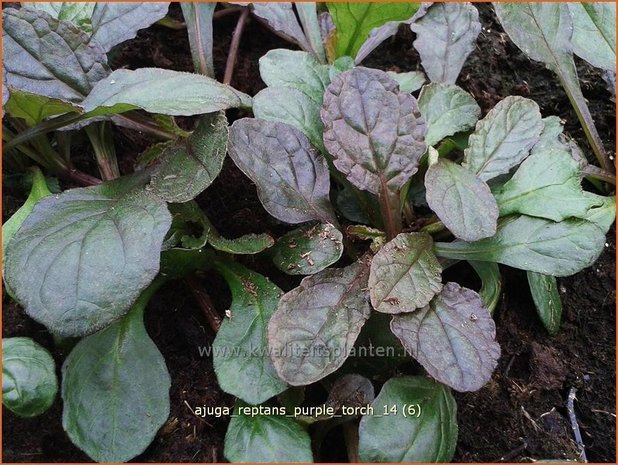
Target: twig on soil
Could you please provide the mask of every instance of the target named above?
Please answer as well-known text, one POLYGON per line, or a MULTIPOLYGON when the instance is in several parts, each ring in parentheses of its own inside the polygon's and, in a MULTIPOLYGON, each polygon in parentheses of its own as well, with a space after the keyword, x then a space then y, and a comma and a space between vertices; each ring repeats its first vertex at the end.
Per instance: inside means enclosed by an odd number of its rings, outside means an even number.
POLYGON ((222 320, 215 308, 210 297, 201 286, 195 277, 186 277, 185 281, 191 289, 193 295, 203 312, 212 330, 217 333, 220 328, 222 320))
POLYGON ((578 448, 580 457, 580 461, 588 462, 585 451, 585 446, 582 439, 581 433, 578 422, 576 416, 574 406, 574 401, 576 398, 576 393, 577 391, 575 387, 571 387, 568 396, 566 405, 577 448, 578 448))
POLYGON ((227 59, 223 82, 225 84, 230 84, 233 77, 233 74, 240 41, 249 12, 249 8, 245 8, 242 12, 239 18, 236 26, 234 30, 227 59))

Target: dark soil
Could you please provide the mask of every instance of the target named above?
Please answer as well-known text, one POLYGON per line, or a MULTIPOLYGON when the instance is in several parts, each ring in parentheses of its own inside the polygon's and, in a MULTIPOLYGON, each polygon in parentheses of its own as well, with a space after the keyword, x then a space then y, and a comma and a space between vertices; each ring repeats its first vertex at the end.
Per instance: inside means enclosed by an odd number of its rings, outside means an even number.
MULTIPOLYGON (((502 357, 491 382, 477 393, 456 394, 460 434, 455 461, 472 462, 551 460, 575 459, 578 455, 564 403, 571 387, 578 389, 575 410, 590 462, 615 462, 615 233, 612 229, 605 252, 593 267, 559 282, 564 307, 562 328, 557 336, 549 337, 536 316, 524 273, 503 267, 504 297, 495 314, 502 357)), ((148 331, 164 355, 172 378, 171 416, 151 446, 135 461, 150 462, 223 462, 223 442, 228 420, 224 418, 196 418, 186 405, 233 405, 233 398, 219 391, 210 359, 199 355, 199 347, 211 345, 214 335, 185 285, 180 282, 167 285, 152 301, 147 314, 148 331)), ((566 120, 566 131, 590 153, 575 114, 554 75, 539 64, 531 62, 504 36, 488 5, 478 5, 484 26, 474 53, 469 58, 457 83, 474 95, 485 113, 506 95, 522 95, 537 101, 544 116, 555 114, 566 120)), ((227 160, 221 175, 198 200, 220 232, 230 238, 253 232, 268 232, 278 237, 288 228, 274 220, 261 208, 254 186, 227 160)), ((3 462, 84 462, 89 458, 71 444, 61 426, 61 402, 59 398, 49 412, 34 419, 22 420, 3 409, 3 462)), ((154 27, 119 48, 110 58, 113 68, 156 66, 185 71, 193 71, 185 32, 154 27)), ((258 60, 268 49, 291 46, 252 20, 245 30, 232 85, 252 95, 262 88, 257 65, 258 60)), ((578 61, 583 90, 608 151, 615 152, 615 105, 597 71, 578 61)), ((364 65, 389 70, 422 70, 417 54, 412 47, 413 33, 404 29, 369 56, 364 65)), ((60 367, 70 348, 56 346, 44 328, 26 317, 20 308, 4 298, 2 337, 30 336, 51 350, 60 367)), ((148 145, 148 141, 127 130, 118 129, 116 142, 123 172, 129 172, 137 155, 148 145)), ((215 67, 221 80, 235 19, 234 15, 218 20, 215 25, 215 67)), ((5 173, 3 197, 4 220, 17 209, 25 197, 24 188, 5 173)), ((216 275, 203 275, 201 281, 222 313, 231 300, 224 282, 216 275)), ((277 273, 261 258, 248 258, 246 264, 272 278, 282 289, 289 290, 299 281, 277 273)), ((331 461, 345 460, 341 431, 337 429, 325 441, 321 459, 331 461)), ((459 268, 463 280, 470 286, 478 286, 468 269, 459 268)), ((230 119, 240 116, 230 111, 230 119)))

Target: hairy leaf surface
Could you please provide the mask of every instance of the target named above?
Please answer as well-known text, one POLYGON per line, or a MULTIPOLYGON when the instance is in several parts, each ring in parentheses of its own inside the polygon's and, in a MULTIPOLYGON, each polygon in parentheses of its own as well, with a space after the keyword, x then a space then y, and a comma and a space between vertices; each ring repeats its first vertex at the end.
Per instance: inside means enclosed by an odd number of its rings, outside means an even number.
POLYGON ((432 377, 460 392, 475 391, 479 389, 489 381, 500 357, 500 348, 495 339, 495 323, 476 292, 462 287, 450 281, 429 305, 416 312, 394 316, 391 325, 392 332, 399 338, 406 349, 427 371, 432 377))
POLYGON ((64 336, 81 336, 99 330, 127 313, 131 305, 158 272, 161 245, 172 220, 163 200, 142 189, 140 178, 121 178, 95 187, 73 189, 56 196, 49 196, 38 202, 8 245, 6 260, 7 282, 27 314, 54 333, 64 336))
POLYGON ((430 83, 422 88, 418 103, 420 111, 427 124, 427 130, 425 139, 426 145, 433 146, 446 137, 474 127, 481 113, 481 109, 471 95, 457 86, 443 83, 430 83))
POLYGON ((410 377, 392 378, 385 383, 372 405, 375 411, 380 413, 384 412, 384 406, 398 406, 397 414, 384 415, 380 414, 365 416, 361 419, 359 430, 359 454, 362 462, 390 462, 395 463, 418 462, 449 462, 454 456, 458 433, 457 420, 457 405, 448 387, 427 378, 418 376, 410 377), (420 406, 420 416, 408 414, 404 415, 404 406, 420 406))
POLYGON ((146 332, 143 321, 143 311, 152 292, 146 291, 126 316, 104 330, 83 339, 75 346, 65 361, 62 370, 63 426, 73 443, 98 462, 125 462, 142 453, 154 438, 158 430, 168 418, 170 409, 169 392, 171 380, 163 357, 146 332))
POLYGON ((417 171, 418 163, 426 148, 424 141, 425 123, 419 112, 416 101, 410 94, 399 91, 397 82, 382 71, 358 67, 340 74, 333 79, 325 94, 321 115, 324 126, 324 144, 334 159, 335 166, 358 188, 376 194, 381 192, 396 191, 417 171))
POLYGON ((312 147, 304 134, 289 125, 261 120, 245 118, 237 121, 231 126, 229 142, 229 154, 236 164, 257 186, 259 199, 269 213, 282 221, 293 224, 316 220, 320 220, 326 223, 337 223, 329 201, 330 179, 326 160, 312 147))
POLYGON ((314 274, 326 268, 339 260, 343 252, 342 234, 332 224, 319 224, 304 226, 288 233, 281 237, 273 248, 273 262, 278 269, 290 275, 309 275, 314 274))
POLYGON ((475 131, 469 138, 469 146, 464 153, 464 166, 479 176, 483 181, 487 181, 501 174, 507 173, 512 168, 520 164, 528 155, 531 149, 538 141, 543 128, 543 123, 538 105, 534 101, 517 96, 509 96, 498 103, 485 117, 477 123, 475 131))
POLYGON ((218 112, 204 115, 195 130, 189 138, 181 139, 174 145, 165 150, 159 157, 159 164, 154 167, 150 186, 155 194, 167 201, 180 203, 190 201, 206 189, 220 173, 226 153, 226 149, 228 137, 228 123, 224 112, 218 112))
MULTIPOLYGON (((414 92, 420 89, 426 81, 426 77, 423 73, 419 71, 403 72, 399 73, 390 71, 387 71, 388 76, 395 80, 399 85, 400 90, 404 92, 414 92)), ((420 107, 420 101, 419 104, 420 107)))
POLYGON ((616 4, 612 2, 568 2, 567 4, 573 19, 573 34, 572 39, 573 51, 579 56, 594 66, 615 72, 616 66, 616 4))
POLYGON ((375 310, 385 313, 395 313, 409 312, 427 305, 434 295, 442 289, 441 274, 442 269, 432 250, 433 241, 430 235, 423 233, 401 233, 379 250, 372 260, 370 270, 369 283, 371 302, 375 310))
POLYGON ((54 19, 49 14, 39 10, 5 8, 3 12, 3 72, 8 87, 68 102, 79 102, 89 94, 94 85, 110 73, 105 52, 98 44, 88 44, 88 35, 70 23, 54 19))
POLYGON ((153 113, 187 116, 210 113, 231 108, 251 107, 251 97, 206 76, 158 68, 141 68, 134 70, 118 69, 105 79, 101 80, 83 102, 84 109, 92 116, 116 114, 138 109, 153 113))
POLYGON ((487 184, 468 170, 455 163, 445 159, 441 159, 435 164, 431 165, 428 169, 425 177, 426 195, 427 203, 445 225, 457 238, 469 241, 473 241, 492 236, 496 233, 498 214, 498 205, 487 184))
POLYGON ((232 293, 231 317, 225 318, 213 343, 213 362, 216 375, 221 389, 251 404, 259 404, 282 392, 287 388, 287 384, 278 377, 267 351, 267 325, 277 306, 282 291, 265 277, 231 261, 214 265, 227 281, 232 293))
POLYGON ((498 228, 495 236, 475 242, 436 243, 434 249, 437 255, 447 258, 496 262, 529 271, 555 276, 569 276, 593 264, 603 250, 605 239, 603 231, 589 221, 571 218, 558 223, 545 219, 526 216, 510 216, 499 221, 498 228))
POLYGON ((313 383, 336 371, 346 360, 365 322, 370 316, 370 307, 366 293, 368 269, 366 263, 358 262, 345 268, 339 269, 327 269, 317 274, 303 279, 300 286, 287 293, 281 298, 277 310, 270 321, 268 329, 269 346, 272 360, 279 376, 292 385, 304 385, 313 383))
POLYGON ((54 360, 48 351, 30 338, 22 337, 2 338, 2 404, 16 414, 22 417, 31 417, 39 415, 47 411, 54 402, 58 388, 58 383, 55 371, 55 364, 54 360))
POLYGON ((418 35, 413 45, 419 52, 423 67, 432 82, 441 82, 454 84, 468 55, 474 50, 475 41, 481 29, 478 11, 471 3, 443 3, 433 3, 424 16, 409 26, 418 35))

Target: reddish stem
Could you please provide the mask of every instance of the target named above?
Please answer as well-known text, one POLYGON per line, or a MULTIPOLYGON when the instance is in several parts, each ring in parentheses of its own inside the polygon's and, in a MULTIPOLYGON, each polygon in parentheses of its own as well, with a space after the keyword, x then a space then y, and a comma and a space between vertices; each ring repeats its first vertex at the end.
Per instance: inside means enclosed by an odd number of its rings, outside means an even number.
POLYGON ((222 320, 219 314, 218 314, 210 297, 202 287, 198 281, 194 276, 190 276, 184 279, 190 288, 195 299, 202 310, 212 330, 217 333, 221 325, 222 320))
POLYGON ((240 42, 246 21, 250 10, 246 7, 242 12, 239 18, 236 26, 234 30, 226 64, 223 82, 225 84, 230 84, 232 80, 237 55, 240 42))

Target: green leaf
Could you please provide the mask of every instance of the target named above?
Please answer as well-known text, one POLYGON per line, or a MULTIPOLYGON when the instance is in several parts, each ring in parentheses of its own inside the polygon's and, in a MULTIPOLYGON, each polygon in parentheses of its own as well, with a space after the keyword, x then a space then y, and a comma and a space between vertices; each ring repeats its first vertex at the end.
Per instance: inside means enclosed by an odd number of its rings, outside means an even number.
POLYGON ((216 6, 216 2, 180 2, 184 20, 186 24, 190 47, 195 72, 214 78, 215 76, 213 60, 213 16, 216 6))
POLYGON ((74 189, 40 200, 9 243, 6 253, 7 282, 27 314, 56 334, 63 336, 81 336, 99 330, 127 313, 131 305, 157 273, 162 242, 171 222, 165 203, 142 188, 144 180, 137 177, 128 177, 93 187, 74 189))
POLYGON ((598 196, 590 195, 582 190, 581 183, 581 172, 578 164, 566 149, 551 149, 536 152, 527 158, 508 182, 496 190, 495 196, 500 208, 500 215, 504 216, 514 213, 519 213, 537 217, 546 218, 558 222, 570 217, 583 218, 590 209, 601 205, 603 199, 598 196))
POLYGON ((476 40, 481 30, 478 11, 470 2, 451 3, 443 2, 433 4, 428 10, 426 14, 410 26, 417 37, 413 44, 420 55, 423 67, 432 82, 455 83, 466 59, 474 49, 476 40))
POLYGON ((373 29, 381 26, 390 21, 402 21, 412 17, 419 7, 419 3, 408 2, 404 3, 388 2, 381 3, 335 2, 329 2, 327 5, 336 29, 336 57, 347 56, 355 57, 357 53, 373 29))
POLYGON ((3 64, 7 87, 67 102, 80 102, 92 89, 96 83, 107 76, 110 72, 104 50, 96 43, 88 44, 88 35, 68 22, 56 20, 44 12, 35 10, 6 8, 3 12, 3 64))
POLYGON ((91 20, 92 26, 91 41, 100 44, 106 52, 116 45, 135 37, 138 31, 151 25, 166 16, 170 2, 140 2, 136 3, 122 2, 97 2, 93 12, 91 20))
POLYGON ((490 380, 500 355, 500 348, 495 339, 496 333, 495 324, 487 309, 483 306, 480 296, 475 292, 451 282, 446 284, 441 292, 431 301, 430 305, 411 313, 396 315, 391 322, 391 330, 400 340, 406 349, 427 371, 432 377, 460 392, 477 391, 490 380))
POLYGON ((430 166, 425 174, 426 197, 427 203, 445 225, 457 238, 469 241, 473 241, 492 236, 496 233, 498 214, 498 206, 487 183, 463 167, 446 159, 441 159, 436 163, 430 166))
POLYGON ((369 279, 370 298, 374 309, 380 312, 394 314, 413 311, 426 305, 442 289, 441 276, 441 267, 432 250, 433 241, 430 235, 423 233, 401 233, 382 248, 374 257, 371 263, 369 279))
POLYGON ((228 123, 224 111, 205 115, 201 119, 196 129, 189 138, 180 140, 160 154, 158 158, 159 163, 154 167, 150 187, 155 194, 169 202, 183 203, 193 199, 207 188, 211 184, 221 171, 226 151, 228 136, 228 123))
POLYGON ((125 462, 142 453, 154 438, 157 432, 167 419, 170 411, 169 393, 171 380, 163 357, 146 332, 143 321, 144 308, 157 287, 153 285, 142 294, 129 313, 122 319, 102 331, 82 339, 71 352, 64 363, 62 371, 63 425, 72 442, 98 462, 125 462))
POLYGON ((325 63, 326 61, 326 56, 319 21, 317 9, 317 4, 314 2, 296 2, 295 5, 296 11, 300 20, 303 31, 315 55, 320 62, 325 63))
POLYGON ((269 348, 272 360, 279 376, 293 386, 310 384, 321 379, 337 370, 347 358, 365 322, 369 318, 370 308, 366 294, 368 268, 365 263, 358 262, 345 268, 339 269, 327 269, 315 275, 304 278, 301 282, 300 286, 285 294, 280 300, 277 310, 270 320, 268 331, 269 348))
POLYGON ((219 261, 214 265, 226 280, 232 292, 232 304, 229 310, 232 317, 225 318, 213 343, 213 364, 221 389, 251 404, 259 404, 286 390, 288 385, 278 377, 268 354, 267 339, 267 325, 278 304, 282 291, 265 277, 231 261, 219 261))
POLYGON ((38 2, 21 2, 22 8, 40 10, 44 11, 56 19, 70 22, 87 32, 91 29, 91 16, 96 4, 95 2, 38 2))
MULTIPOLYGON (((7 247, 12 238, 32 211, 35 205, 38 201, 51 194, 46 182, 45 177, 39 168, 32 168, 32 185, 30 193, 24 204, 2 225, 2 255, 5 259, 2 264, 3 266, 3 276, 6 282, 7 277, 5 269, 7 253, 7 247)), ((12 297, 12 293, 7 284, 7 291, 12 297)))
POLYGON ((391 71, 387 71, 387 74, 393 79, 398 82, 400 90, 404 92, 414 92, 420 89, 426 81, 425 75, 421 71, 403 72, 399 73, 391 71))
POLYGON ((427 124, 427 131, 425 135, 426 145, 433 146, 446 137, 474 127, 481 113, 481 109, 471 95, 455 85, 439 83, 430 83, 422 88, 418 103, 420 111, 427 124))
POLYGON ((305 51, 312 51, 312 48, 296 16, 292 2, 250 2, 253 6, 253 14, 265 20, 272 29, 287 40, 296 44, 305 51))
POLYGON ((489 262, 469 261, 469 263, 481 280, 481 288, 479 292, 483 305, 492 315, 501 297, 502 282, 499 268, 496 263, 489 262))
POLYGON ((501 101, 481 120, 477 123, 475 131, 469 138, 469 146, 464 152, 464 166, 479 176, 482 180, 487 181, 501 174, 508 173, 510 169, 520 164, 528 155, 531 149, 539 140, 543 125, 538 105, 534 101, 517 96, 509 96, 501 101))
POLYGON ((68 113, 81 113, 82 111, 80 107, 69 102, 27 92, 13 88, 10 91, 10 97, 5 107, 6 112, 11 116, 17 118, 22 118, 28 127, 34 126, 40 123, 48 117, 68 113))
POLYGON ((338 192, 335 203, 338 210, 344 217, 350 221, 357 223, 368 224, 372 223, 367 213, 352 190, 352 188, 346 186, 338 192))
POLYGON ((291 231, 280 238, 273 248, 273 262, 278 269, 290 275, 309 275, 314 274, 326 268, 339 260, 343 252, 342 234, 332 224, 319 224, 305 226, 291 231))
POLYGON ((381 391, 372 404, 375 414, 362 417, 359 428, 359 454, 362 462, 391 462, 398 463, 421 462, 449 462, 453 457, 458 437, 457 417, 457 406, 455 400, 447 387, 429 379, 420 377, 410 377, 392 378, 384 384, 381 391), (387 415, 383 414, 386 406, 387 410, 394 406, 398 410, 387 415), (408 409, 411 405, 415 410, 408 409))
POLYGON ((24 417, 31 417, 39 415, 47 411, 54 401, 58 388, 58 383, 55 371, 55 361, 47 350, 29 338, 24 337, 2 338, 2 404, 17 415, 24 417))
MULTIPOLYGON (((573 22, 566 2, 496 2, 493 7, 504 30, 515 44, 530 58, 544 63, 546 67, 557 74, 574 108, 592 147, 603 168, 609 171, 607 156, 584 97, 581 91, 572 52, 573 48, 571 41, 573 33, 573 22)), ((587 47, 593 44, 587 43, 587 47)))
POLYGON ((255 117, 263 120, 287 124, 297 129, 306 135, 313 146, 324 152, 322 123, 320 119, 320 113, 321 105, 299 90, 285 87, 270 87, 260 91, 253 99, 253 111, 255 117))
POLYGON ((324 145, 333 158, 335 167, 344 174, 353 185, 360 189, 376 194, 394 192, 401 188, 417 170, 420 158, 427 148, 424 142, 425 122, 419 112, 416 101, 410 94, 399 91, 398 84, 383 71, 358 67, 335 76, 325 94, 321 117, 324 124, 324 145))
POLYGON ((616 4, 612 2, 569 2, 567 4, 573 19, 573 33, 572 40, 573 52, 596 67, 615 72, 616 66, 616 4))
POLYGON ((113 115, 137 109, 141 109, 151 113, 158 113, 177 116, 187 116, 210 113, 231 108, 251 108, 251 100, 249 96, 206 76, 158 68, 142 68, 135 70, 118 69, 97 84, 83 102, 83 107, 90 116, 113 115))
POLYGON ((289 125, 250 118, 245 118, 234 122, 230 131, 229 154, 237 166, 256 184, 260 201, 268 212, 279 220, 294 224, 316 220, 336 224, 336 218, 329 200, 330 178, 326 160, 310 145, 308 140, 301 132, 289 125))
POLYGON ((538 142, 531 148, 531 155, 536 153, 554 149, 561 149, 563 150, 568 149, 568 145, 564 141, 563 131, 564 129, 564 122, 557 116, 550 116, 542 119, 544 125, 538 142))
POLYGON ((259 63, 261 78, 268 87, 281 87, 299 90, 319 106, 322 104, 323 94, 330 81, 329 72, 329 66, 320 64, 316 59, 306 52, 283 49, 275 49, 270 51, 260 58, 259 63))
POLYGON ((261 252, 273 246, 275 243, 274 239, 269 235, 265 233, 259 234, 247 234, 234 239, 228 239, 216 234, 211 233, 208 239, 209 244, 216 250, 237 255, 253 255, 261 252))
POLYGON ((528 271, 527 276, 530 289, 537 312, 543 324, 552 337, 558 333, 560 326, 562 311, 562 306, 560 294, 558 288, 556 277, 528 271))
MULTIPOLYGON (((310 436, 305 430, 295 419, 278 415, 248 415, 235 412, 230 421, 225 438, 224 455, 227 460, 233 463, 251 462, 256 463, 313 462, 310 436)), ((237 403, 236 410, 240 407, 246 407, 241 403, 237 403)))
POLYGON ((525 216, 510 216, 499 221, 497 232, 495 236, 475 242, 434 243, 436 255, 446 258, 496 262, 524 270, 555 276, 569 276, 593 264, 603 250, 605 239, 604 232, 591 222, 579 219, 568 219, 558 223, 544 219, 525 216))

